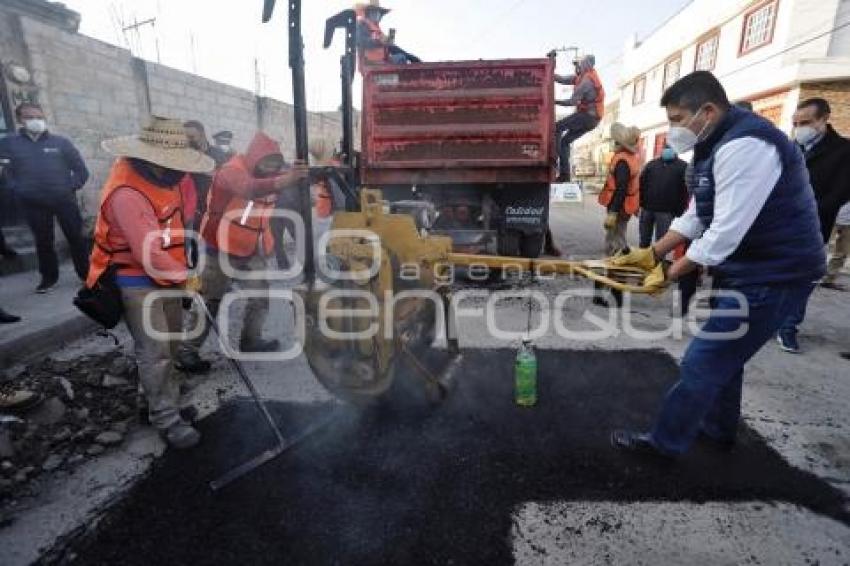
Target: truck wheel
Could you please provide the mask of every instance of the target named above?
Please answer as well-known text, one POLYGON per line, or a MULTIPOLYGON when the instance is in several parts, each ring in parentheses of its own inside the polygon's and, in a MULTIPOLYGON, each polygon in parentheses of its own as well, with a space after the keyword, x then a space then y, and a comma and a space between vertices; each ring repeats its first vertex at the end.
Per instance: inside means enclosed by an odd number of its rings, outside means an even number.
POLYGON ((510 257, 522 257, 521 242, 523 237, 521 233, 511 230, 507 230, 500 233, 499 238, 498 247, 500 255, 510 257))
POLYGON ((521 235, 521 257, 532 259, 538 259, 542 254, 545 237, 545 232, 542 233, 528 234, 521 235))

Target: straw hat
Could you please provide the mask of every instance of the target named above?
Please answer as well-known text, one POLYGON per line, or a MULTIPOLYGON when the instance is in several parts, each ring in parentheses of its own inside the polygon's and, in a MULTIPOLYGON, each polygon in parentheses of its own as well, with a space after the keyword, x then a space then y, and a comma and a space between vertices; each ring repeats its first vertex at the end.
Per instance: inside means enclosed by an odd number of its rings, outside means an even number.
POLYGON ((391 10, 380 5, 380 0, 370 0, 368 3, 364 2, 359 2, 355 4, 354 9, 358 11, 364 11, 368 9, 377 9, 381 11, 381 13, 385 14, 391 11, 391 10))
POLYGON ((182 122, 174 119, 152 116, 149 123, 138 135, 120 137, 103 141, 102 146, 104 150, 116 156, 140 159, 166 168, 189 173, 211 173, 215 167, 213 159, 190 147, 182 122))
POLYGON ((617 122, 612 125, 611 130, 611 136, 613 140, 635 154, 638 150, 638 144, 640 139, 641 131, 638 127, 628 127, 621 123, 617 122))

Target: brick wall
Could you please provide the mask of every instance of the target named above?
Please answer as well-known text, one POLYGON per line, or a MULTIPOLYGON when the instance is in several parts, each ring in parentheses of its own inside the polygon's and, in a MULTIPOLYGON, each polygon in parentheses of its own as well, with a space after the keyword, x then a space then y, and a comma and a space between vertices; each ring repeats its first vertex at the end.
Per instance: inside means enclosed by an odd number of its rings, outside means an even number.
POLYGON ((832 112, 831 123, 840 134, 846 137, 850 137, 850 80, 818 83, 809 83, 801 85, 800 94, 800 101, 814 97, 820 97, 828 100, 832 108, 832 112))
MULTIPOLYGON (((0 13, 5 18, 19 18, 18 49, 26 55, 26 64, 31 69, 39 100, 43 104, 52 130, 71 139, 80 150, 93 175, 80 195, 80 202, 90 223, 96 212, 100 188, 108 172, 113 158, 99 147, 103 139, 136 133, 150 113, 184 120, 195 119, 205 124, 209 136, 220 129, 234 132, 234 148, 242 151, 259 128, 281 142, 287 160, 294 158, 293 106, 270 98, 257 98, 252 92, 213 81, 161 65, 133 58, 129 51, 85 36, 60 30, 53 26, 28 18, 0 13)), ((310 113, 307 118, 310 138, 321 137, 336 145, 341 135, 340 117, 335 113, 310 113)))

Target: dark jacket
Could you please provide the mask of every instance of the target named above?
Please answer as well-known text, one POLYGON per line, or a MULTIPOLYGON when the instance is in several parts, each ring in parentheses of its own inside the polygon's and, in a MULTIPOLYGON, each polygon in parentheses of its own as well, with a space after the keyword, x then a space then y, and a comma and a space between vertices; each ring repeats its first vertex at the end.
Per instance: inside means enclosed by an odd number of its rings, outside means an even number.
POLYGON ((83 187, 89 177, 89 173, 79 152, 69 140, 63 137, 46 132, 34 141, 22 131, 17 134, 0 140, 0 159, 9 159, 9 164, 5 169, 7 187, 25 202, 49 204, 64 201, 74 192, 83 187))
POLYGON ((628 187, 632 174, 628 162, 621 160, 617 162, 614 168, 615 190, 610 203, 607 209, 608 213, 619 213, 623 210, 628 192, 628 187))
POLYGON ((747 137, 757 138, 774 146, 779 153, 782 169, 780 177, 760 212, 734 252, 713 270, 719 287, 734 288, 757 285, 792 284, 809 284, 823 276, 826 270, 826 261, 814 195, 801 152, 787 136, 761 116, 733 107, 714 131, 695 148, 692 174, 688 177, 688 184, 695 200, 697 214, 705 226, 709 226, 714 217, 715 181, 713 172, 715 157, 719 149, 731 141, 747 137))
POLYGON ((649 162, 645 167, 640 176, 640 207, 649 211, 670 213, 677 217, 682 215, 688 205, 689 195, 685 179, 687 163, 679 158, 668 162, 658 158, 649 162))
POLYGON ((842 137, 829 125, 825 137, 812 148, 805 156, 818 208, 824 242, 828 242, 831 236, 839 209, 850 200, 850 140, 842 137))

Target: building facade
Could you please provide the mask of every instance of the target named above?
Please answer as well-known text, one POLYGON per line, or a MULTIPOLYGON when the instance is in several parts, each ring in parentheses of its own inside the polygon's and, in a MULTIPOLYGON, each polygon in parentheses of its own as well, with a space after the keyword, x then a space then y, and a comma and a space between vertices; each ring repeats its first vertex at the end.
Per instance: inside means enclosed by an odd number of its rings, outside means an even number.
POLYGON ((833 105, 833 123, 839 132, 850 136, 850 0, 694 0, 641 42, 633 41, 626 47, 620 85, 619 121, 637 126, 643 131, 642 145, 645 160, 658 155, 666 139, 667 125, 666 114, 659 104, 663 92, 679 78, 696 70, 712 71, 725 86, 732 101, 751 101, 756 112, 768 118, 785 131, 790 133, 792 116, 800 100, 821 95, 833 105))

